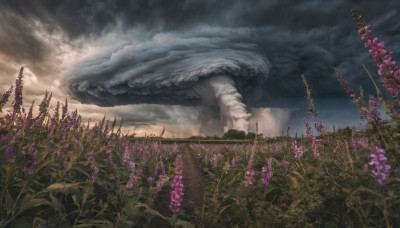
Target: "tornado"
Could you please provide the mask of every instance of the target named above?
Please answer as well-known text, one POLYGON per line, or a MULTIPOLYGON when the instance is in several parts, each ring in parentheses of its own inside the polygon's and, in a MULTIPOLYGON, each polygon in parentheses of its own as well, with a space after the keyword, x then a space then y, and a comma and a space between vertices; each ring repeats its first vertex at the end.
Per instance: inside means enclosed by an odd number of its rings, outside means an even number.
POLYGON ((203 96, 203 101, 207 101, 208 104, 213 103, 213 101, 218 105, 220 112, 220 118, 224 123, 224 132, 230 129, 235 129, 243 131, 248 132, 249 124, 249 119, 252 115, 248 113, 246 106, 242 101, 242 96, 237 89, 235 82, 232 78, 227 75, 219 75, 209 78, 205 83, 200 85, 195 88, 203 96), (210 94, 206 92, 209 90, 210 94), (211 99, 209 98, 211 93, 211 99))

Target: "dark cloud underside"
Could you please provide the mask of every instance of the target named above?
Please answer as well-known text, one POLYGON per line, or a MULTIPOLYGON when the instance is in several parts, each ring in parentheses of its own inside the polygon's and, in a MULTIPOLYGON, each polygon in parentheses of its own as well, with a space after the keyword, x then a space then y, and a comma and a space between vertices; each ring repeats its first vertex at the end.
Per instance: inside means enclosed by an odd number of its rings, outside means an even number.
MULTIPOLYGON (((357 34, 357 29, 351 17, 350 9, 357 9, 367 23, 372 25, 374 35, 379 36, 394 53, 395 60, 400 58, 400 1, 350 0, 324 1, 320 0, 250 0, 171 0, 118 0, 80 1, 76 0, 62 1, 46 0, 39 1, 15 0, 0 2, 0 68, 7 69, 2 64, 6 58, 17 64, 28 64, 41 73, 50 72, 55 47, 38 35, 38 31, 45 31, 51 34, 57 32, 63 34, 63 39, 73 46, 75 41, 85 44, 96 43, 99 48, 93 53, 78 58, 65 77, 64 85, 72 96, 84 103, 92 103, 102 106, 133 104, 151 104, 208 105, 213 109, 207 94, 230 90, 232 95, 229 99, 221 97, 213 102, 230 104, 238 102, 248 107, 303 107, 304 88, 299 75, 305 74, 312 89, 314 98, 339 103, 345 100, 346 96, 339 84, 333 69, 337 68, 354 89, 362 85, 367 93, 376 91, 360 64, 365 64, 370 71, 376 73, 376 66, 357 34), (220 89, 211 83, 216 76, 231 85, 220 89)), ((379 76, 373 73, 374 79, 379 82, 379 76)))

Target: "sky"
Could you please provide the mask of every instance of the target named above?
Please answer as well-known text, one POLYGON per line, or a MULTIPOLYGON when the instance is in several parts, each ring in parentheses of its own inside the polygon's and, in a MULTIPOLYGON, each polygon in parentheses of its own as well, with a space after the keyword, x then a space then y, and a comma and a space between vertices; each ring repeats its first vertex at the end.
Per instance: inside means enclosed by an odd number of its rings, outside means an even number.
POLYGON ((360 127, 359 113, 339 84, 334 68, 338 69, 342 75, 357 92, 361 85, 367 94, 375 94, 375 88, 361 65, 364 64, 380 87, 381 82, 376 72, 376 66, 357 33, 357 27, 351 16, 350 9, 356 9, 373 31, 394 54, 394 59, 400 60, 400 2, 393 0, 337 0, 333 1, 313 0, 217 0, 136 0, 60 1, 50 0, 44 1, 15 0, 0 2, 0 92, 6 91, 14 82, 20 67, 25 66, 24 106, 28 108, 34 99, 38 105, 46 90, 53 92, 53 104, 68 99, 70 109, 78 109, 84 120, 99 121, 105 114, 107 119, 124 119, 124 131, 139 135, 158 134, 165 128, 165 137, 186 137, 194 135, 221 135, 230 128, 254 132, 257 120, 260 132, 270 137, 279 135, 289 127, 291 134, 305 132, 304 117, 308 118, 304 84, 300 81, 303 73, 309 83, 320 120, 331 129, 350 125, 360 127))

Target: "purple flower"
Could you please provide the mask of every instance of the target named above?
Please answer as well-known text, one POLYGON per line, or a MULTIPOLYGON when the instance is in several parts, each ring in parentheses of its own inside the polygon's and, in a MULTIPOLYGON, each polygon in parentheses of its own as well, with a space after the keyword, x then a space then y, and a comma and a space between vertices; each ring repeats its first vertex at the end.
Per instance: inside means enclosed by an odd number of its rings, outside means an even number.
POLYGON ((385 151, 381 148, 377 146, 376 146, 371 155, 370 156, 371 160, 368 164, 374 167, 372 169, 371 171, 372 175, 377 182, 381 185, 387 184, 386 183, 389 176, 389 171, 391 167, 390 165, 386 164, 387 162, 387 157, 383 154, 385 154, 385 151))
POLYGON ((251 187, 249 186, 253 184, 252 181, 253 177, 255 174, 254 170, 252 169, 251 171, 247 170, 245 174, 245 182, 244 180, 245 187, 251 187))
POLYGON ((394 117, 399 117, 399 110, 397 108, 393 107, 390 109, 390 111, 394 117))
POLYGON ((126 183, 126 188, 132 188, 133 184, 137 179, 136 175, 133 173, 131 173, 130 178, 128 181, 127 185, 126 183))
POLYGON ((132 182, 128 182, 125 187, 128 188, 132 188, 133 187, 133 183, 132 182))
POLYGON ((236 167, 236 160, 234 157, 231 162, 231 167, 236 167))
POLYGON ((161 174, 165 174, 165 166, 163 162, 161 160, 161 171, 162 169, 161 174))
POLYGON ((53 125, 51 128, 51 132, 49 133, 48 137, 51 138, 53 137, 56 126, 57 125, 53 125))
POLYGON ((9 155, 9 156, 13 154, 14 146, 13 145, 8 147, 7 147, 5 151, 5 154, 9 155))
POLYGON ((252 168, 254 160, 255 152, 255 148, 253 145, 252 150, 252 152, 250 156, 250 158, 248 162, 247 170, 250 170, 252 168))
POLYGON ((280 144, 275 143, 274 150, 274 154, 276 155, 280 153, 281 153, 282 147, 282 145, 280 144))
POLYGON ((147 180, 150 184, 154 182, 155 178, 153 177, 149 177, 147 180))
POLYGON ((6 103, 7 103, 10 96, 13 90, 13 86, 11 86, 10 89, 5 92, 2 97, 0 101, 0 112, 2 112, 2 109, 6 103))
POLYGON ((126 143, 125 147, 125 151, 123 155, 123 162, 125 163, 129 161, 130 159, 130 150, 129 143, 126 143))
POLYGON ((168 176, 163 174, 164 175, 160 175, 159 178, 159 179, 156 183, 156 189, 154 193, 155 194, 156 194, 161 191, 162 188, 165 182, 169 180, 169 177, 168 176))
POLYGON ((262 174, 262 176, 261 180, 263 185, 266 186, 269 184, 272 178, 273 174, 272 164, 272 160, 270 157, 268 160, 268 171, 267 169, 264 165, 261 170, 262 174))
POLYGON ((181 205, 181 204, 183 200, 182 196, 184 195, 183 191, 182 176, 183 166, 183 162, 181 154, 178 154, 174 163, 176 167, 174 180, 173 181, 171 185, 172 186, 171 197, 171 202, 169 206, 170 210, 174 213, 179 213, 181 205))
POLYGON ((219 153, 217 154, 213 154, 210 162, 213 167, 214 167, 216 166, 219 159, 220 158, 223 156, 219 153))
POLYGON ((60 103, 61 102, 57 101, 57 106, 56 104, 55 112, 53 116, 53 121, 57 122, 59 119, 59 115, 60 103))
POLYGON ((357 11, 353 10, 352 12, 353 18, 357 23, 359 27, 358 33, 362 35, 361 39, 365 40, 365 47, 369 49, 369 53, 377 63, 378 73, 381 77, 384 86, 391 96, 396 97, 396 103, 399 104, 400 102, 399 89, 400 91, 400 70, 398 66, 396 61, 392 61, 393 52, 388 51, 385 46, 384 42, 379 42, 379 37, 372 37, 372 32, 370 29, 370 25, 366 25, 358 15, 357 11))
POLYGON ((349 96, 352 100, 353 99, 355 98, 354 96, 354 92, 353 90, 349 88, 348 83, 346 81, 342 81, 341 83, 342 87, 346 90, 346 92, 349 96))
POLYGON ((20 108, 23 103, 22 91, 23 89, 23 73, 24 67, 21 67, 18 77, 16 80, 15 96, 14 105, 14 113, 19 112, 20 110, 20 108))
POLYGON ((109 148, 108 151, 107 149, 105 153, 108 154, 108 161, 112 164, 114 164, 112 158, 112 152, 109 148))
POLYGON ((93 153, 94 151, 93 150, 89 153, 88 158, 89 163, 90 161, 90 167, 92 171, 92 175, 91 177, 94 182, 97 178, 97 177, 99 170, 96 166, 96 164, 95 160, 93 156, 94 155, 93 153))
POLYGON ((375 97, 374 96, 370 96, 369 102, 370 114, 371 119, 372 119, 377 122, 380 122, 381 120, 379 111, 378 110, 377 111, 378 107, 376 103, 375 97))
POLYGON ((283 161, 283 164, 285 173, 288 173, 289 171, 289 161, 283 161))
POLYGON ((129 161, 128 164, 129 167, 132 173, 133 172, 135 171, 135 162, 133 161, 129 161))
POLYGON ((57 160, 59 163, 61 167, 66 168, 68 164, 67 161, 67 159, 65 153, 61 152, 60 148, 59 151, 58 149, 56 153, 57 159, 57 160))
POLYGON ((301 158, 303 156, 303 152, 297 145, 297 141, 295 140, 293 141, 292 142, 292 148, 291 146, 292 151, 294 154, 296 158, 301 158))

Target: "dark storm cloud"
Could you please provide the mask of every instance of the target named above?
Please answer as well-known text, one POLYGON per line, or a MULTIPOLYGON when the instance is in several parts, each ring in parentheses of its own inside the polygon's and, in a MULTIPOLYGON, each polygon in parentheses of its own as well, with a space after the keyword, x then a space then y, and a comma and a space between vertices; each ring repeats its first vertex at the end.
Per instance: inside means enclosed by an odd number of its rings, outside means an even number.
POLYGON ((161 103, 198 104, 196 95, 188 91, 200 78, 196 72, 200 71, 216 59, 220 60, 222 64, 205 74, 210 75, 222 73, 230 75, 235 74, 230 66, 235 65, 238 89, 242 92, 245 103, 253 106, 282 105, 281 99, 292 100, 303 96, 304 90, 301 84, 300 76, 303 72, 313 88, 314 97, 332 97, 343 96, 343 92, 338 83, 332 67, 338 67, 352 85, 362 84, 369 91, 373 91, 372 85, 362 70, 361 63, 365 64, 374 71, 374 64, 367 54, 356 32, 356 28, 349 12, 351 8, 357 8, 373 26, 375 34, 387 39, 390 50, 400 53, 397 29, 400 25, 396 1, 372 1, 335 1, 331 2, 317 1, 253 1, 218 2, 206 1, 199 2, 189 1, 169 2, 149 1, 128 4, 117 3, 113 6, 118 19, 122 21, 127 31, 120 35, 122 41, 99 56, 83 59, 69 80, 71 90, 76 97, 86 102, 92 102, 102 105, 110 105, 130 103, 161 103), (243 71, 255 71, 264 75, 256 78, 269 80, 240 80, 250 78, 243 71), (144 36, 126 35, 133 32, 139 24, 148 33, 144 36), (248 66, 255 62, 259 63, 262 58, 266 69, 259 71, 262 66, 248 66), (228 65, 228 61, 230 56, 233 60, 228 65))
MULTIPOLYGON (((280 84, 288 97, 298 96, 299 91, 293 88, 299 81, 298 75, 305 72, 307 77, 316 81, 315 88, 333 82, 332 67, 336 66, 349 73, 355 82, 360 83, 360 70, 355 67, 361 63, 358 59, 364 60, 364 64, 371 64, 355 31, 355 26, 351 19, 349 10, 356 7, 368 22, 372 23, 375 34, 386 39, 392 50, 399 51, 399 32, 400 26, 398 1, 359 1, 353 0, 323 1, 319 0, 303 1, 276 0, 268 1, 213 1, 176 0, 172 1, 156 0, 76 1, 40 1, 16 0, 14 1, 1 1, 0 8, 2 25, 0 29, 2 35, 1 44, 1 52, 16 58, 28 58, 40 60, 42 56, 49 52, 48 47, 32 33, 32 20, 37 20, 49 31, 60 29, 72 39, 83 36, 100 35, 106 31, 112 31, 113 26, 120 22, 125 30, 141 26, 156 33, 173 32, 179 34, 188 30, 194 31, 194 27, 207 26, 221 28, 253 28, 254 32, 247 33, 243 40, 238 41, 233 38, 232 42, 247 42, 259 45, 259 53, 269 57, 272 64, 268 93, 275 96, 280 89, 275 85, 280 84), (323 82, 316 80, 322 75, 328 79, 323 82), (266 28, 271 28, 268 34, 258 31, 266 28), (315 33, 315 35, 300 35, 304 33, 315 33)), ((321 91, 321 95, 337 94, 337 88, 321 91)))
POLYGON ((70 88, 75 96, 82 101, 106 106, 119 104, 142 103, 186 104, 203 98, 203 94, 196 91, 196 86, 209 77, 220 75, 228 75, 243 83, 249 80, 258 81, 266 77, 268 73, 269 63, 265 56, 258 52, 254 43, 244 43, 239 40, 249 29, 226 31, 222 28, 199 28, 182 34, 168 33, 159 33, 149 40, 143 42, 139 41, 130 42, 125 40, 120 45, 113 43, 111 48, 107 48, 102 52, 97 52, 92 56, 87 57, 72 70, 71 77, 67 78, 70 88))
MULTIPOLYGON (((223 79, 231 84, 229 88, 236 88, 225 107, 242 102, 248 107, 304 107, 304 88, 299 75, 305 75, 313 91, 314 98, 339 103, 346 99, 345 92, 340 87, 333 69, 336 66, 353 88, 364 87, 367 93, 375 90, 360 64, 365 64, 372 73, 376 71, 376 65, 365 49, 350 14, 350 9, 357 9, 367 23, 371 25, 375 36, 379 36, 394 53, 395 60, 400 58, 400 1, 373 1, 341 0, 333 1, 311 0, 293 1, 289 0, 249 1, 208 0, 200 1, 191 0, 77 1, 40 1, 16 0, 0 2, 0 18, 13 26, 0 26, 0 50, 2 55, 12 56, 16 59, 35 59, 39 62, 50 55, 51 51, 44 41, 37 37, 32 29, 37 23, 49 32, 61 30, 71 42, 78 39, 91 43, 95 41, 98 48, 95 52, 79 59, 77 64, 70 69, 65 81, 72 96, 85 103, 94 103, 102 106, 147 103, 194 105, 208 103, 210 94, 216 93, 216 87, 208 79, 215 77, 227 77, 233 80, 223 79)), ((374 79, 379 82, 379 77, 374 73, 374 79)))

